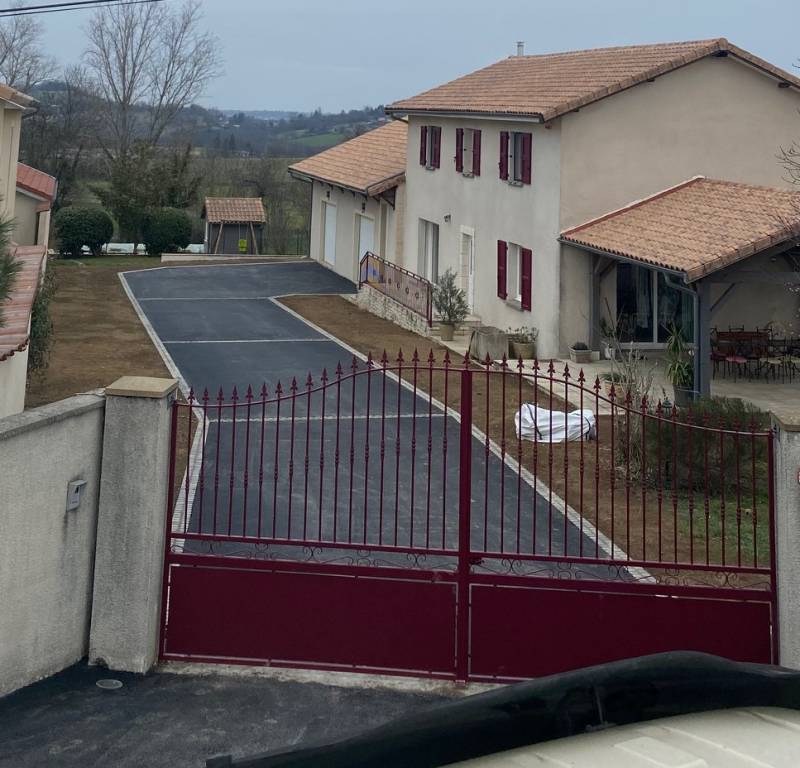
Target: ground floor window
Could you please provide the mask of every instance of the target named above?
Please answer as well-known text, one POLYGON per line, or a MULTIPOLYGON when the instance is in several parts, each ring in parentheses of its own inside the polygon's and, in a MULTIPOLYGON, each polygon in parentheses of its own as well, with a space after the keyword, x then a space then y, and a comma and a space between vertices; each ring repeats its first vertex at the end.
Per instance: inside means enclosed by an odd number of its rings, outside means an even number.
POLYGON ((507 300, 521 302, 522 293, 521 278, 521 246, 513 243, 509 242, 507 246, 506 289, 506 294, 507 300))
POLYGON ((673 326, 677 327, 690 342, 693 338, 693 301, 690 295, 669 285, 664 273, 627 263, 619 263, 616 270, 616 299, 618 332, 620 341, 642 343, 665 343, 673 326))
POLYGON ((418 273, 431 282, 438 282, 439 231, 438 224, 420 218, 419 226, 418 273))

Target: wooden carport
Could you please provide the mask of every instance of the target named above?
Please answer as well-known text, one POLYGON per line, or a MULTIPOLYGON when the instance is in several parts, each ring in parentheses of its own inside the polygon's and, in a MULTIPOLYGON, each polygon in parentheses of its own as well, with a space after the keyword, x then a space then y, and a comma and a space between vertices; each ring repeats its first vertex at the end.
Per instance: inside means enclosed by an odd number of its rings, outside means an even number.
POLYGON ((206 222, 205 247, 206 253, 219 254, 258 255, 263 251, 266 216, 261 198, 215 198, 209 197, 205 199, 201 216, 206 222))

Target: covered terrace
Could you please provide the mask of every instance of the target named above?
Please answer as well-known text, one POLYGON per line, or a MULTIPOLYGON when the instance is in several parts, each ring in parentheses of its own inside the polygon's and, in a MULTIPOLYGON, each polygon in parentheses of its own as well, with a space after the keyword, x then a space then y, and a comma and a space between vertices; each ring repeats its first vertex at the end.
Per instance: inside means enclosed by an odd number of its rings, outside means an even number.
POLYGON ((800 327, 798 309, 800 285, 800 192, 697 177, 561 233, 560 241, 592 255, 592 287, 590 301, 590 347, 600 350, 602 337, 612 328, 621 344, 659 354, 672 327, 680 328, 693 350, 695 394, 710 396, 713 376, 765 386, 780 386, 800 375, 800 327))

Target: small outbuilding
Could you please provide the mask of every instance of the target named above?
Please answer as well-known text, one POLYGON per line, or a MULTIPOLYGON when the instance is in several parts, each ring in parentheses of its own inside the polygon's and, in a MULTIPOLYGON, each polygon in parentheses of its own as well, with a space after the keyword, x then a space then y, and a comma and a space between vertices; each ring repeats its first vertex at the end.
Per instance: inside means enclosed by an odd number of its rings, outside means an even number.
POLYGON ((205 221, 204 245, 206 253, 227 255, 260 255, 264 250, 264 233, 266 218, 263 204, 261 198, 223 198, 209 197, 205 199, 201 216, 205 221))

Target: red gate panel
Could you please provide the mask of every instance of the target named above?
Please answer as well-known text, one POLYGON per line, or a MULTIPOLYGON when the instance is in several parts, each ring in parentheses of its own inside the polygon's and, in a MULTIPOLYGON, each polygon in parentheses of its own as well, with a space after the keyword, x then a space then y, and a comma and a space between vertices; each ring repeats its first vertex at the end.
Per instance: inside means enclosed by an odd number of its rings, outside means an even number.
POLYGON ((557 586, 552 581, 533 580, 525 586, 502 583, 472 584, 470 600, 471 655, 470 677, 519 679, 547 675, 611 661, 674 650, 689 650, 711 653, 739 661, 772 663, 772 608, 768 594, 761 592, 726 592, 704 588, 666 587, 655 585, 630 585, 617 588, 600 582, 557 586))
POLYGON ((209 659, 413 673, 452 677, 454 673, 456 602, 456 584, 441 581, 432 573, 366 574, 364 568, 327 567, 304 563, 241 567, 230 561, 222 565, 170 566, 169 607, 163 653, 164 658, 209 659))

